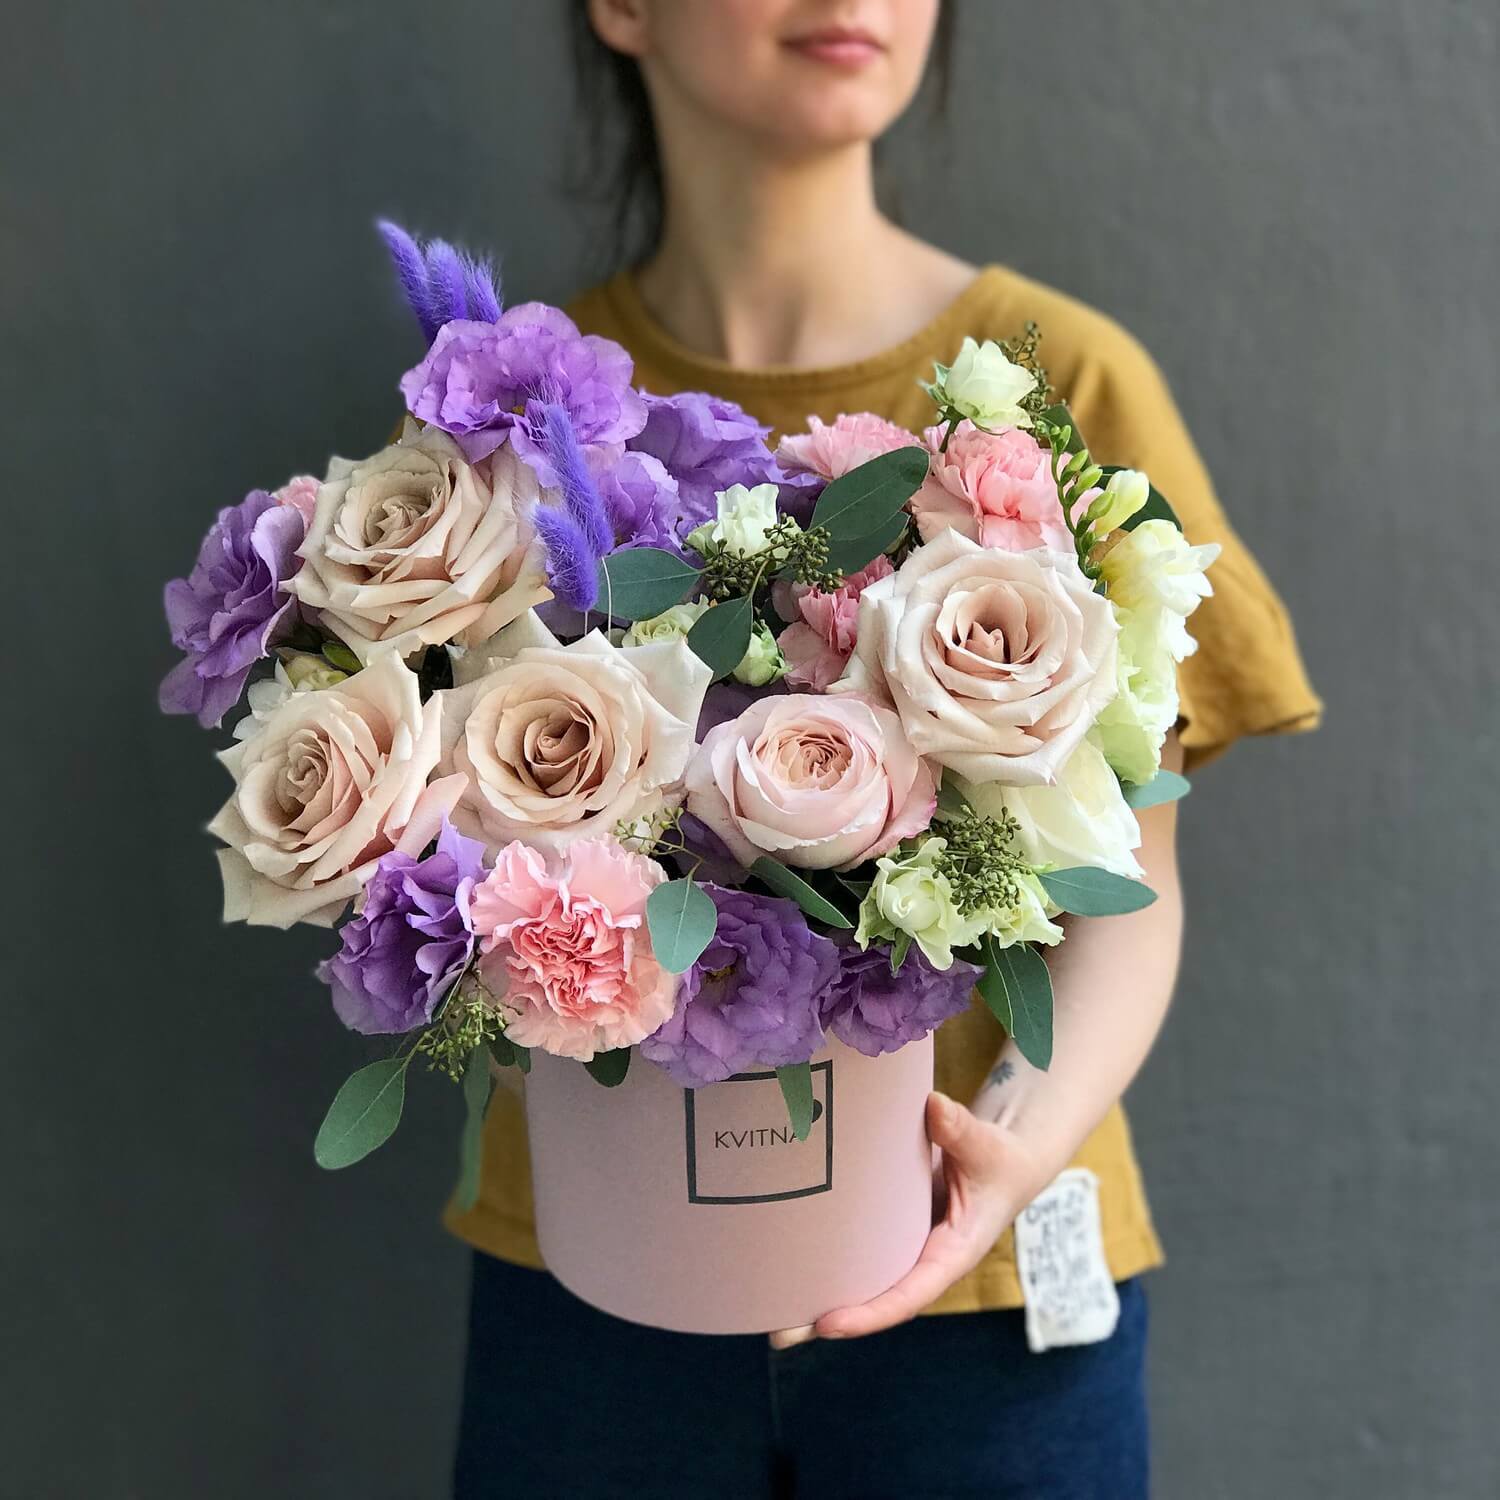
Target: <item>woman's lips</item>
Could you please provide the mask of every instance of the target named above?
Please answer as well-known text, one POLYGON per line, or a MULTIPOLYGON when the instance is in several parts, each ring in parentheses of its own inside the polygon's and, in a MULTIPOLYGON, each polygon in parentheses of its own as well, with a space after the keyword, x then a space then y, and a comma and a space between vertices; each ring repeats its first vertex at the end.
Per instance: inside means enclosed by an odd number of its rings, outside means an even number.
POLYGON ((863 31, 838 28, 829 28, 787 40, 783 45, 809 60, 837 67, 849 69, 861 67, 877 58, 885 49, 874 37, 863 31))

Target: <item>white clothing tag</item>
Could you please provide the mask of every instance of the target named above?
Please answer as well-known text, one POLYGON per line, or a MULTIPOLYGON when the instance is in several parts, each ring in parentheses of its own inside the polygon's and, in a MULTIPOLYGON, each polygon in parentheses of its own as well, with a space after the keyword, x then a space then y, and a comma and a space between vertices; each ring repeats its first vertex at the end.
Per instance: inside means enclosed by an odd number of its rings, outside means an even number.
POLYGON ((1096 1174, 1080 1167, 1066 1169, 1024 1210, 1015 1223, 1015 1246, 1025 1309, 1026 1334, 1031 1351, 1040 1352, 1055 1347, 1099 1342, 1113 1334, 1119 1315, 1119 1299, 1104 1256, 1096 1174))

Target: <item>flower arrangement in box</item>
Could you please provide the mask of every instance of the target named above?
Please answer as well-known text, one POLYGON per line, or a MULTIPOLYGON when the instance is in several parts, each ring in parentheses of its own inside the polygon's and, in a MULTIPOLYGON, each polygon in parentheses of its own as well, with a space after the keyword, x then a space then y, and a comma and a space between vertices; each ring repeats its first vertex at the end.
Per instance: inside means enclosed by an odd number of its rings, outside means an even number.
POLYGON ((832 1043, 875 1059, 917 1042, 980 994, 1032 1062, 1045 1068, 1051 1053, 1051 990, 1043 950, 1064 940, 1061 914, 1106 915, 1144 906, 1134 809, 1183 794, 1187 782, 1158 765, 1177 708, 1176 671, 1216 548, 1190 545, 1145 474, 1098 465, 1040 368, 1035 328, 1003 346, 970 340, 930 381, 934 424, 918 435, 860 413, 783 436, 774 452, 752 415, 704 393, 660 398, 633 387, 630 355, 539 302, 505 307, 487 264, 381 226, 429 348, 400 382, 409 414, 395 442, 220 511, 190 574, 166 586, 166 615, 182 659, 161 685, 161 707, 215 726, 244 706, 221 758, 234 787, 215 819, 227 921, 340 926, 338 949, 318 969, 345 1026, 392 1043, 343 1085, 318 1135, 316 1157, 327 1168, 355 1162, 395 1130, 416 1060, 460 1082, 467 1107, 459 1198, 474 1195, 482 1117, 496 1067, 529 1071, 534 1051, 579 1064, 607 1089, 648 1067, 690 1091, 763 1070, 778 1079, 792 1137, 804 1140, 814 1121, 811 1061, 832 1043))

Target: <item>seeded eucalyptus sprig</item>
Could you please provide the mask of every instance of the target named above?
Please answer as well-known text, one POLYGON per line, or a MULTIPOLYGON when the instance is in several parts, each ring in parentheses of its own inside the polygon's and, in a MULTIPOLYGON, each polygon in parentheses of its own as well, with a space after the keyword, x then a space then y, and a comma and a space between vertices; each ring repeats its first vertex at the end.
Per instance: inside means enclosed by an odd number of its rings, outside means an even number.
POLYGON ((420 1034, 413 1049, 413 1055, 425 1055, 429 1069, 442 1072, 455 1082, 461 1081, 473 1051, 502 1036, 504 1026, 496 1001, 476 971, 471 966, 456 981, 430 1026, 420 1034))
POLYGON ((764 583, 778 575, 830 592, 841 584, 843 575, 828 568, 830 536, 826 527, 816 526, 803 530, 792 517, 783 516, 766 532, 764 546, 751 553, 713 544, 704 555, 703 591, 717 601, 752 594, 764 583))
POLYGON ((1037 354, 1042 335, 1039 326, 1033 321, 1027 321, 1021 334, 1012 339, 1000 341, 1000 347, 1008 359, 1030 372, 1035 378, 1035 387, 1017 402, 1036 422, 1042 418, 1052 403, 1054 392, 1045 368, 1038 360, 1037 354))
POLYGON ((1030 868, 1017 845, 1018 825, 1008 810, 994 816, 980 814, 966 804, 945 815, 938 830, 947 844, 934 861, 935 870, 944 875, 952 888, 955 905, 963 915, 1013 908, 1021 898, 1017 879, 1030 868))

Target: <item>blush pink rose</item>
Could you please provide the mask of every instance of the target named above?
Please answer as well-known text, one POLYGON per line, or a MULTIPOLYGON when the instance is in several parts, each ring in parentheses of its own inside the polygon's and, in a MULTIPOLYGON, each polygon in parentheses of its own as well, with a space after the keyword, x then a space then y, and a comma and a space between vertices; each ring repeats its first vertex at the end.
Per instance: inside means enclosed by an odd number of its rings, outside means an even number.
POLYGON ((933 456, 930 477, 911 499, 910 508, 923 541, 930 541, 942 530, 953 529, 984 546, 1018 552, 1040 547, 1071 553, 1074 548, 1050 470, 1050 452, 1026 432, 1011 427, 989 434, 965 420, 956 428, 945 453, 941 449, 944 427, 928 428, 923 439, 933 456))
POLYGON ((312 475, 298 475, 289 480, 272 494, 278 504, 296 509, 303 517, 305 527, 310 526, 314 518, 321 481, 312 475))
POLYGON ((790 666, 784 679, 793 686, 806 686, 817 692, 825 691, 844 671, 857 639, 858 599, 866 586, 894 572, 889 558, 881 554, 859 572, 849 575, 833 593, 799 587, 793 591, 794 606, 802 618, 789 625, 779 636, 776 643, 790 666))
POLYGON ((716 834, 739 862, 748 867, 762 853, 802 868, 847 868, 877 856, 928 825, 936 799, 933 772, 911 747, 894 712, 857 697, 792 694, 761 698, 737 718, 708 731, 685 777, 687 809, 716 834))
POLYGON ((517 841, 500 850, 493 869, 471 892, 470 922, 481 943, 480 974, 506 1014, 506 1037, 518 1044, 585 1061, 602 1052, 636 1044, 669 1020, 675 1009, 676 979, 653 958, 644 912, 649 892, 667 876, 660 866, 606 838, 578 840, 551 867, 539 851, 517 841))
POLYGON ((832 424, 826 424, 815 416, 809 417, 808 432, 782 437, 775 456, 784 469, 794 472, 811 472, 829 480, 839 477, 875 457, 905 447, 920 446, 913 434, 873 414, 860 413, 851 415, 840 414, 832 424))

